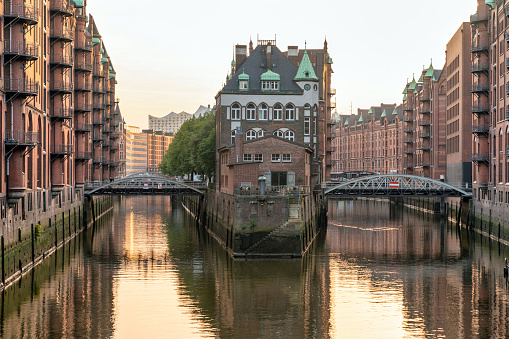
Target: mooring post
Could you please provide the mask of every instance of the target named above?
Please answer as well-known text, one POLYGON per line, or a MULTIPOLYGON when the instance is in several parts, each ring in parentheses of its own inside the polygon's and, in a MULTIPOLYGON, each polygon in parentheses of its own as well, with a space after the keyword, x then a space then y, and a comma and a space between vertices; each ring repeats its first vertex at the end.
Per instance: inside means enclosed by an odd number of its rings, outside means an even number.
MULTIPOLYGON (((445 213, 445 198, 442 196, 440 199, 440 213, 442 217, 445 213)), ((445 181, 445 179, 444 175, 440 175, 440 181, 443 182, 445 181)))

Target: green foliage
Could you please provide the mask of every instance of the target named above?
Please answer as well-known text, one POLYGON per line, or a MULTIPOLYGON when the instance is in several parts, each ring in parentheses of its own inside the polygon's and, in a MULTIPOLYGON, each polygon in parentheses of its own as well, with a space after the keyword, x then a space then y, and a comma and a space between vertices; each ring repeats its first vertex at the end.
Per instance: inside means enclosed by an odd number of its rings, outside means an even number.
POLYGON ((36 224, 34 228, 34 235, 35 239, 38 239, 41 233, 41 226, 40 224, 36 224))
POLYGON ((251 220, 250 221, 250 227, 252 231, 256 226, 257 225, 255 221, 251 220))
POLYGON ((177 176, 194 173, 199 174, 207 178, 212 178, 215 170, 215 114, 207 114, 204 116, 188 120, 182 124, 180 129, 175 135, 173 140, 164 156, 162 161, 159 167, 162 173, 173 176, 177 176))

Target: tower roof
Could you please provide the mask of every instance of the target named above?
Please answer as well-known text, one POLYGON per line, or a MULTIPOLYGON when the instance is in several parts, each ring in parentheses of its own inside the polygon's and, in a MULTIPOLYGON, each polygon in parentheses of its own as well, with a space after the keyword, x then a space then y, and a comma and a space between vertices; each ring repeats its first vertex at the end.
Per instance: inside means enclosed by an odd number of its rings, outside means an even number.
POLYGON ((426 71, 425 77, 433 77, 434 75, 434 69, 431 63, 429 67, 426 71))
POLYGON ((315 73, 312 65, 306 50, 303 56, 301 61, 296 75, 294 79, 296 81, 307 81, 305 80, 317 81, 319 80, 315 73))

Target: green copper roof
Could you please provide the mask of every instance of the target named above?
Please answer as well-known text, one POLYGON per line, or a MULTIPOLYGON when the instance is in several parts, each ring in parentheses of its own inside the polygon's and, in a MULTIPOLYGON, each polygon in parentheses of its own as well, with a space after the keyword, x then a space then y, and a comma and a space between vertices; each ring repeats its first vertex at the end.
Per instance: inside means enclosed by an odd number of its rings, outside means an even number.
POLYGON ((342 122, 341 115, 338 115, 337 121, 340 122, 342 122))
POLYGON ((98 38, 93 38, 92 41, 93 45, 96 45, 100 43, 100 39, 98 38))
POLYGON ((423 75, 421 73, 421 75, 418 81, 419 83, 423 83, 424 79, 423 75))
POLYGON ((368 114, 373 114, 373 112, 371 108, 370 108, 368 112, 368 114))
POLYGON ((408 86, 405 86, 405 88, 402 94, 407 94, 407 90, 408 86))
POLYGON ((271 81, 269 80, 275 81, 279 81, 280 79, 280 75, 270 70, 269 70, 261 75, 261 80, 264 81, 271 81))
POLYGON ((344 125, 347 126, 349 125, 349 123, 348 119, 347 119, 344 125))
POLYGON ((314 80, 318 80, 318 79, 315 73, 307 52, 306 50, 303 57, 301 61, 296 75, 294 79, 296 81, 314 80))
POLYGON ((104 50, 101 46, 100 52, 103 54, 104 52, 104 50))
POLYGON ((410 82, 409 90, 415 90, 417 84, 415 80, 415 79, 414 77, 411 83, 410 82))
POLYGON ((485 4, 490 6, 492 10, 493 9, 495 8, 495 0, 485 0, 485 4))
POLYGON ((109 73, 109 79, 111 79, 115 77, 115 74, 111 73, 109 73))
POLYGON ((109 70, 112 71, 112 66, 109 66, 109 70))
POLYGON ((359 120, 357 121, 361 123, 363 122, 363 118, 361 113, 359 120))
POLYGON ((238 76, 238 80, 249 80, 249 75, 244 73, 244 71, 243 69, 243 73, 238 76))
POLYGON ((80 8, 84 7, 84 0, 73 0, 73 1, 75 5, 75 7, 80 8))
POLYGON ((382 117, 386 117, 387 115, 386 116, 386 111, 384 110, 381 116, 382 117))
POLYGON ((396 106, 393 111, 392 115, 397 115, 398 114, 396 106))
POLYGON ((407 99, 407 95, 405 94, 403 98, 403 101, 406 101, 407 99))
POLYGON ((108 59, 104 57, 101 59, 101 63, 105 63, 108 62, 108 59))
POLYGON ((232 58, 231 65, 233 66, 237 65, 236 64, 235 60, 233 59, 232 58))
POLYGON ((327 62, 329 63, 327 64, 333 64, 333 62, 332 58, 329 57, 327 62))
POLYGON ((428 68, 426 72, 425 77, 433 77, 434 75, 434 69, 432 65, 432 63, 429 68, 428 68))

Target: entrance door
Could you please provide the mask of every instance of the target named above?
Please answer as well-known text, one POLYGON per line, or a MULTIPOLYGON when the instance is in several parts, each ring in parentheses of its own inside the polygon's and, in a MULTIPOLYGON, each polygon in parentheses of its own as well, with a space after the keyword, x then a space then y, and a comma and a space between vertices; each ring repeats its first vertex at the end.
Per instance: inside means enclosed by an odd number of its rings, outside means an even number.
POLYGON ((287 186, 287 172, 271 172, 271 186, 287 186))

